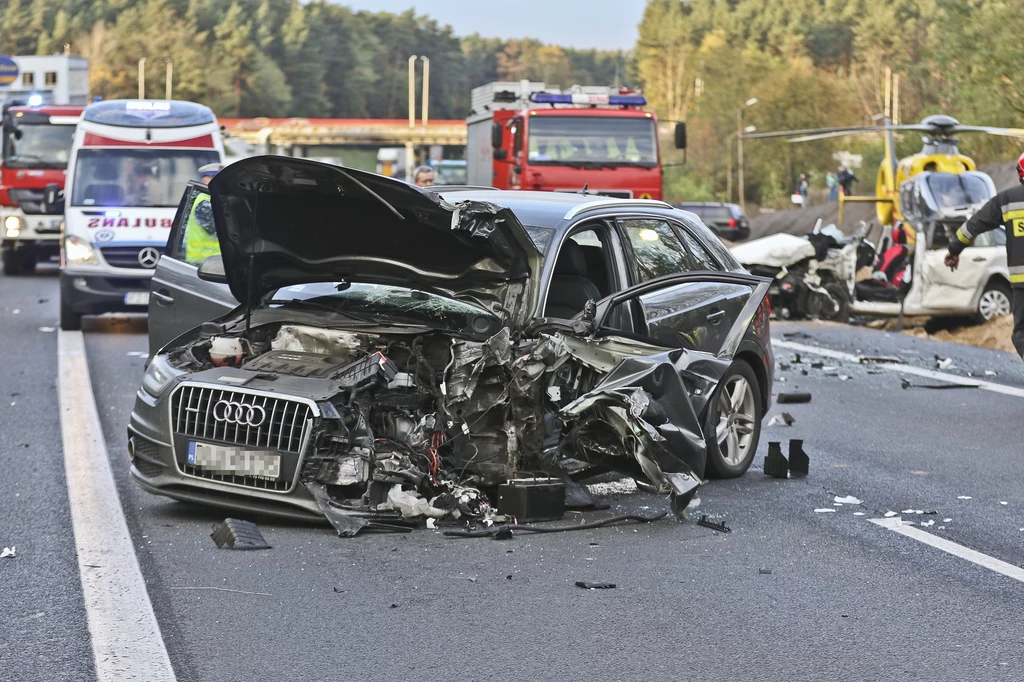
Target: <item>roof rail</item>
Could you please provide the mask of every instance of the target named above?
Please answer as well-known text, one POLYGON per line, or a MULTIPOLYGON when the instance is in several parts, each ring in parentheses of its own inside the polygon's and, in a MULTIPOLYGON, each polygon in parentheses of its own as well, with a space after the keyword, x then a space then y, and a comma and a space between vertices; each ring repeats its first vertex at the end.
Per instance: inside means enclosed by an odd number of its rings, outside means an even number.
POLYGON ((570 220, 580 214, 593 209, 598 209, 619 206, 626 207, 645 206, 649 207, 674 209, 669 203, 660 200, 644 199, 619 199, 611 198, 582 203, 571 208, 562 218, 566 220, 570 220))

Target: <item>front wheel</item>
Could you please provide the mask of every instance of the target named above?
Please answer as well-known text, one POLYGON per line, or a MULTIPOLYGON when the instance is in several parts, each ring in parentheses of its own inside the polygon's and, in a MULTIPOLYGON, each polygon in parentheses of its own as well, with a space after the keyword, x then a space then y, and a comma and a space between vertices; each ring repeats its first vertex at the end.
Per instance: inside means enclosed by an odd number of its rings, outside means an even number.
POLYGON ((60 326, 63 331, 76 331, 81 329, 82 319, 82 314, 75 312, 69 303, 62 296, 60 304, 60 326))
POLYGON ((708 472, 719 478, 732 478, 740 476, 748 469, 755 455, 761 430, 762 412, 761 392, 758 380, 752 368, 744 361, 736 360, 720 383, 708 408, 705 430, 708 472))
MULTIPOLYGON (((10 276, 16 276, 25 273, 27 263, 23 253, 12 249, 8 249, 3 251, 2 261, 5 275, 10 276)), ((34 268, 34 259, 31 264, 34 268)))
POLYGON ((980 324, 997 317, 1012 314, 1012 293, 1009 287, 1001 282, 989 282, 979 300, 976 316, 976 322, 980 324))

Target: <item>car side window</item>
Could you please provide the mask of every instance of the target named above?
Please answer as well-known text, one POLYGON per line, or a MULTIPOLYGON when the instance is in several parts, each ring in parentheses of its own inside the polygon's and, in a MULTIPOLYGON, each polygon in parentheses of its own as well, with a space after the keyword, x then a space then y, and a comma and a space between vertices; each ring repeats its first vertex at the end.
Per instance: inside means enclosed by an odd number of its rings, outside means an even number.
POLYGON ((1005 246, 1007 242, 1006 232, 1004 228, 1000 227, 987 233, 991 235, 992 241, 994 246, 1005 246))
POLYGON ((696 264, 667 221, 660 219, 621 219, 620 223, 625 231, 635 257, 635 267, 637 283, 644 282, 664 275, 704 269, 696 264))
POLYGON ((686 229, 677 227, 677 230, 694 261, 699 265, 700 269, 715 271, 721 271, 721 267, 703 245, 691 234, 686 229))
POLYGON ((179 243, 176 250, 176 257, 191 265, 197 266, 208 257, 220 255, 220 246, 217 237, 209 195, 204 193, 196 193, 191 198, 185 218, 184 229, 181 230, 179 243))

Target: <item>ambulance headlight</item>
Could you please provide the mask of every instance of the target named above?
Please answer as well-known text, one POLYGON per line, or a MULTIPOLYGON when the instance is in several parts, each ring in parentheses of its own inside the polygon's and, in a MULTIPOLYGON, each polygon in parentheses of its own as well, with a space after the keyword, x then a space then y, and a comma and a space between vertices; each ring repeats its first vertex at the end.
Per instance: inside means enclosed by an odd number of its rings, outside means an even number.
POLYGON ((12 215, 7 217, 4 221, 4 226, 7 239, 8 238, 17 238, 24 227, 25 223, 24 218, 12 215))
POLYGON ((86 264, 97 265, 98 261, 96 254, 92 246, 84 240, 75 236, 68 236, 65 240, 65 255, 67 262, 82 265, 86 264))

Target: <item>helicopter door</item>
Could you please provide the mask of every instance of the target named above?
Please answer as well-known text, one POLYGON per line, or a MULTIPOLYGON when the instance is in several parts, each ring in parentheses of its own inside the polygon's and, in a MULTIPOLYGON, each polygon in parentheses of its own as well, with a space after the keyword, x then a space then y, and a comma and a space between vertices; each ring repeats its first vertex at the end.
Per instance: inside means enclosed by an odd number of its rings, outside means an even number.
POLYGON ((943 264, 950 238, 955 239, 955 232, 961 223, 937 223, 930 224, 927 234, 928 249, 918 261, 919 265, 915 285, 922 288, 919 293, 921 304, 924 308, 954 311, 970 311, 978 288, 986 284, 993 261, 1004 255, 1004 248, 997 246, 991 234, 981 235, 974 244, 965 248, 961 254, 959 268, 953 273, 943 264))

